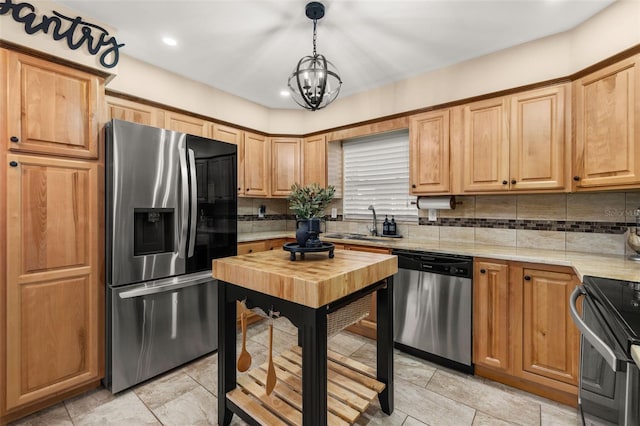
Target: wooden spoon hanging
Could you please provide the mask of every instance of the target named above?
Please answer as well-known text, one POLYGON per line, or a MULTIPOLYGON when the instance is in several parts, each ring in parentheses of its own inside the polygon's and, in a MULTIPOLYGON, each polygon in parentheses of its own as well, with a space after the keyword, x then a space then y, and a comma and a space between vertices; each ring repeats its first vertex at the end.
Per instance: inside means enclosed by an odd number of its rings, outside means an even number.
POLYGON ((269 343, 268 362, 268 366, 266 382, 266 395, 270 395, 274 388, 276 383, 276 374, 273 362, 272 355, 273 328, 272 321, 269 324, 269 343))
POLYGON ((237 368, 239 372, 244 372, 248 370, 251 364, 252 359, 250 354, 246 349, 246 327, 247 329, 246 320, 246 310, 243 309, 241 313, 242 342, 241 352, 237 362, 237 368))

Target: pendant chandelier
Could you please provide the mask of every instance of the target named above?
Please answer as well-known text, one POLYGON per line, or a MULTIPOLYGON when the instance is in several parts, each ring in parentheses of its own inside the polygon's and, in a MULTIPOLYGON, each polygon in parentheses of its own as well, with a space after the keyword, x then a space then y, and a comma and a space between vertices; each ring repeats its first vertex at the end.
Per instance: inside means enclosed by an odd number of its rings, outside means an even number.
POLYGON ((335 66, 322 55, 316 52, 316 33, 317 21, 324 16, 325 9, 323 4, 318 2, 310 2, 305 7, 306 16, 313 21, 313 55, 301 58, 288 81, 288 87, 295 102, 303 108, 313 111, 324 108, 336 99, 339 93, 342 82, 335 66))

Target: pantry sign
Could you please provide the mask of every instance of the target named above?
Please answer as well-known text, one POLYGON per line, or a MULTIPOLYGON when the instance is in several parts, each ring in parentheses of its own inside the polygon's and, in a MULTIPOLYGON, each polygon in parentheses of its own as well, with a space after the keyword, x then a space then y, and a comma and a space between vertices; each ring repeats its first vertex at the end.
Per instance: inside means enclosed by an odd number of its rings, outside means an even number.
POLYGON ((119 49, 125 45, 118 43, 115 37, 111 36, 107 30, 97 25, 84 21, 82 17, 69 17, 52 10, 52 16, 37 14, 36 9, 32 4, 24 2, 17 3, 10 0, 0 0, 0 15, 7 15, 12 17, 15 22, 23 24, 25 33, 32 35, 40 32, 49 35, 56 41, 61 40, 66 42, 70 50, 77 50, 84 45, 92 56, 99 55, 100 64, 106 68, 112 68, 116 66, 119 60, 119 49))

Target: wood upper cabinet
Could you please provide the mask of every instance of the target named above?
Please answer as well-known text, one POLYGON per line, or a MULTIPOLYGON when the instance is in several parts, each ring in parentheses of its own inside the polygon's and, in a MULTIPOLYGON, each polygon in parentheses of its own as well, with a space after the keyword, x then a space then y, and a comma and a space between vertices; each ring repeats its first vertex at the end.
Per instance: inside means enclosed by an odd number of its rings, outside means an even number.
POLYGON ((514 315, 511 311, 515 308, 511 302, 511 294, 509 290, 509 268, 506 263, 495 261, 476 261, 474 265, 473 298, 473 359, 475 364, 483 365, 506 372, 511 372, 513 368, 511 360, 512 355, 510 329, 510 318, 514 315))
POLYGON ((268 138, 264 136, 248 132, 244 132, 243 138, 244 166, 244 195, 250 196, 269 197, 270 187, 271 165, 270 144, 268 138))
POLYGON ((410 193, 415 194, 451 192, 450 177, 450 110, 445 109, 412 116, 409 121, 410 165, 410 193))
POLYGON ((231 143, 239 146, 242 142, 242 130, 228 126, 223 125, 215 123, 211 125, 211 137, 216 140, 231 143))
POLYGON ((640 71, 638 67, 640 55, 637 55, 597 71, 574 82, 575 100, 575 145, 573 161, 574 189, 578 190, 589 189, 599 190, 640 186, 640 71))
POLYGON ((570 317, 568 301, 571 293, 579 283, 578 277, 571 273, 525 268, 522 273, 523 291, 523 324, 522 347, 522 375, 531 380, 545 382, 546 378, 574 385, 578 384, 579 332, 570 317))
POLYGON ((164 111, 148 105, 132 101, 110 96, 106 96, 107 110, 107 120, 116 119, 156 127, 163 127, 164 121, 164 111))
POLYGON ((104 286, 99 267, 103 262, 100 248, 103 244, 100 227, 100 201, 98 189, 98 163, 14 154, 8 154, 7 161, 14 162, 7 170, 7 228, 6 343, 6 409, 11 410, 64 393, 99 380, 103 376, 104 336, 104 286))
POLYGON ((196 117, 169 111, 165 111, 165 115, 164 128, 175 131, 194 135, 204 137, 209 137, 209 130, 211 126, 211 123, 196 117))
POLYGON ((511 106, 510 129, 510 165, 509 186, 511 190, 526 190, 561 189, 565 187, 566 162, 565 149, 566 134, 568 127, 566 123, 570 108, 565 103, 565 91, 569 89, 568 85, 557 86, 524 92, 510 97, 511 106))
POLYGON ((302 172, 303 176, 302 181, 302 185, 308 185, 313 183, 317 183, 322 187, 326 187, 328 183, 327 174, 327 144, 325 135, 318 135, 307 138, 303 138, 302 147, 303 168, 302 172))
POLYGON ((463 149, 462 186, 463 192, 479 192, 506 191, 509 187, 509 141, 507 119, 508 121, 508 103, 506 98, 496 98, 468 104, 463 107, 463 149))
POLYGON ((75 69, 11 51, 7 51, 8 82, 7 87, 7 134, 10 140, 9 147, 11 151, 93 159, 98 158, 99 123, 102 117, 104 86, 103 78, 75 69))
POLYGON ((301 157, 302 140, 298 138, 271 138, 271 188, 270 195, 275 196, 288 196, 291 191, 291 186, 295 183, 302 183, 302 177, 301 168, 302 164, 301 157))
POLYGON ((563 190, 566 186, 566 147, 567 131, 566 118, 569 114, 569 109, 565 104, 566 93, 569 85, 558 85, 551 87, 533 90, 510 96, 476 102, 463 106, 463 138, 462 191, 469 193, 477 193, 513 191, 527 191, 536 192, 550 190, 563 190))

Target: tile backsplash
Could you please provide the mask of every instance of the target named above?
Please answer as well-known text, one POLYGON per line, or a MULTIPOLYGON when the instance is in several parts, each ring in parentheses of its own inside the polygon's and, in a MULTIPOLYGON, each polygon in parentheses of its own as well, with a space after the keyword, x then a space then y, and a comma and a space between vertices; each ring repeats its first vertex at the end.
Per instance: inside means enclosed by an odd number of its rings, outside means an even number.
MULTIPOLYGON (((635 210, 640 207, 640 191, 624 192, 518 195, 494 195, 456 196, 457 203, 455 210, 439 210, 436 221, 428 221, 427 211, 419 211, 419 224, 400 223, 397 231, 413 242, 423 240, 441 240, 445 241, 533 248, 543 248, 594 253, 621 254, 635 253, 626 243, 627 226, 635 226, 635 210)), ((238 230, 242 233, 269 231, 295 231, 295 221, 285 199, 260 199, 238 198, 238 230), (263 204, 266 208, 265 218, 258 218, 258 209, 263 204)), ((337 207, 338 219, 327 220, 327 232, 348 232, 367 233, 371 221, 342 220, 342 200, 333 200, 331 207, 337 207)), ((380 211, 378 216, 386 214, 380 211)))

